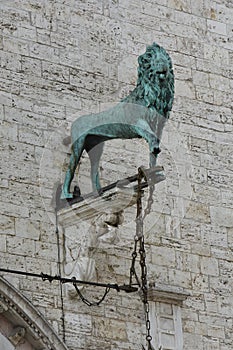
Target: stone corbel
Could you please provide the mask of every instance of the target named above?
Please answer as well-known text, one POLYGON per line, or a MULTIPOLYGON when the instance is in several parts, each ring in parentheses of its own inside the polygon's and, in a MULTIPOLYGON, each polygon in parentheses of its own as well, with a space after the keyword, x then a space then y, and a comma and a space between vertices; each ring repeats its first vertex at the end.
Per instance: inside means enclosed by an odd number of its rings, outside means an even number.
POLYGON ((161 302, 173 304, 178 305, 182 305, 183 301, 185 301, 190 295, 184 288, 180 287, 173 286, 154 283, 150 283, 149 285, 148 292, 148 300, 151 301, 161 302))
MULTIPOLYGON (((96 281, 95 251, 101 242, 109 243, 113 244, 119 241, 118 232, 118 226, 123 223, 123 209, 136 203, 136 196, 134 192, 122 189, 114 188, 101 196, 93 197, 75 204, 58 212, 58 217, 59 225, 62 229, 63 235, 62 239, 64 251, 63 266, 63 272, 65 277, 70 278, 74 277, 78 280, 87 281, 96 281)), ((68 294, 72 297, 78 295, 72 285, 66 284, 68 294)))

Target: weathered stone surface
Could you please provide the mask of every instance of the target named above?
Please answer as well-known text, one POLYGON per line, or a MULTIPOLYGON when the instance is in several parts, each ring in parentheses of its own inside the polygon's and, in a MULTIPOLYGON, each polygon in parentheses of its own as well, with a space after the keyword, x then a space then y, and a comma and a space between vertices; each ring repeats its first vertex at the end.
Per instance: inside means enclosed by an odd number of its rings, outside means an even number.
MULTIPOLYGON (((156 188, 151 214, 145 219, 145 238, 148 267, 148 282, 165 284, 172 288, 186 288, 190 295, 180 308, 183 328, 183 349, 212 350, 229 350, 232 346, 232 274, 233 250, 232 99, 232 67, 233 63, 232 28, 233 9, 230 1, 173 0, 63 1, 12 0, 1 2, 0 69, 1 170, 0 191, 0 254, 1 266, 30 272, 58 274, 58 251, 53 200, 55 182, 62 182, 70 149, 61 142, 69 133, 69 126, 78 116, 97 112, 117 102, 133 89, 137 74, 137 58, 154 40, 170 52, 175 70, 176 85, 173 112, 164 132, 158 163, 165 167, 166 181, 156 188)), ((111 291, 101 307, 87 308, 78 297, 73 302, 63 285, 63 293, 66 341, 71 350, 89 349, 126 350, 139 348, 144 342, 145 330, 143 308, 138 294, 132 295, 111 291)), ((130 264, 135 232, 135 205, 124 211, 124 222, 117 233, 112 229, 106 233, 106 227, 93 224, 92 234, 98 231, 100 242, 93 247, 92 257, 96 262, 95 280, 112 283, 128 283, 130 264)), ((148 146, 140 140, 115 141, 106 143, 101 166, 101 181, 105 185, 136 173, 137 166, 148 166, 148 146)), ((7 279, 35 304, 62 337, 60 284, 3 274, 7 279)), ((60 259, 62 263, 72 262, 89 249, 85 227, 74 222, 67 242, 59 226, 60 259)), ((172 309, 171 304, 161 303, 162 325, 167 330, 162 337, 163 348, 175 349, 171 319, 172 309)), ((84 155, 81 162, 80 182, 86 192, 90 192, 88 158, 84 155)), ((84 295, 95 300, 101 297, 102 291, 87 287, 84 295)), ((94 207, 87 203, 90 216, 95 217, 94 207)), ((142 201, 145 208, 148 195, 146 190, 142 201)), ((128 203, 129 197, 122 200, 128 203)))
POLYGON ((215 207, 211 206, 213 207, 210 207, 210 213, 213 224, 220 226, 227 227, 233 227, 233 208, 215 207))

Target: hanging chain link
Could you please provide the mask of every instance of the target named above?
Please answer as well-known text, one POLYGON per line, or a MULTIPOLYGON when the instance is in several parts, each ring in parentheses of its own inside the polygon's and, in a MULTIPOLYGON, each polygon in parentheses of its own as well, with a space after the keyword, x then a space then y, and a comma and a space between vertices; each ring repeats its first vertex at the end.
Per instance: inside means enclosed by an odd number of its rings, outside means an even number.
MULTIPOLYGON (((130 285, 132 285, 133 277, 135 277, 137 283, 140 287, 142 292, 142 297, 144 306, 146 325, 146 338, 148 346, 148 350, 154 350, 154 349, 151 343, 152 339, 150 332, 151 327, 150 323, 149 312, 148 293, 147 280, 146 252, 145 249, 143 227, 143 220, 148 213, 147 210, 150 211, 153 200, 152 198, 154 187, 150 189, 150 195, 148 205, 146 210, 144 216, 142 216, 142 199, 141 201, 142 193, 142 189, 141 185, 142 179, 146 177, 145 173, 144 173, 142 168, 138 168, 138 177, 137 200, 136 228, 136 233, 134 239, 134 249, 132 255, 132 261, 130 271, 130 285), (141 273, 141 283, 137 275, 135 267, 137 255, 137 247, 139 243, 139 250, 141 273)), ((142 349, 146 350, 145 349, 142 345, 142 349)))
POLYGON ((153 202, 153 196, 155 185, 153 184, 149 186, 149 195, 147 203, 147 206, 144 212, 143 219, 145 219, 145 217, 149 214, 150 214, 153 202))
MULTIPOLYGON (((109 286, 108 288, 107 286, 105 289, 104 295, 101 298, 101 299, 95 302, 92 302, 90 301, 86 298, 84 296, 81 292, 76 283, 73 283, 74 288, 75 286, 76 291, 83 303, 84 303, 88 306, 99 306, 105 299, 110 290, 109 286)), ((74 279, 75 281, 75 278, 74 279)))

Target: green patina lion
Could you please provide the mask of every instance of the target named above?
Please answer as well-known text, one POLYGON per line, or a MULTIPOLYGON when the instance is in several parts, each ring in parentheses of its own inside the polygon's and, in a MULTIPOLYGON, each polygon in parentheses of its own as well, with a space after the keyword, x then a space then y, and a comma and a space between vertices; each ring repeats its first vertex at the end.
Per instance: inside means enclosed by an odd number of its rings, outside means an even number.
POLYGON ((157 156, 159 152, 159 145, 164 125, 169 116, 172 107, 174 95, 174 78, 171 60, 166 51, 160 46, 154 43, 146 48, 146 52, 138 58, 138 78, 137 85, 133 91, 117 105, 111 109, 97 114, 83 116, 77 119, 72 125, 71 131, 72 145, 72 152, 68 169, 65 178, 61 198, 72 198, 70 191, 70 186, 72 181, 83 150, 87 151, 90 158, 91 166, 91 177, 93 190, 100 190, 101 186, 100 184, 98 171, 100 158, 102 154, 104 141, 117 138, 124 139, 143 138, 148 142, 150 154, 150 167, 155 166, 157 156))

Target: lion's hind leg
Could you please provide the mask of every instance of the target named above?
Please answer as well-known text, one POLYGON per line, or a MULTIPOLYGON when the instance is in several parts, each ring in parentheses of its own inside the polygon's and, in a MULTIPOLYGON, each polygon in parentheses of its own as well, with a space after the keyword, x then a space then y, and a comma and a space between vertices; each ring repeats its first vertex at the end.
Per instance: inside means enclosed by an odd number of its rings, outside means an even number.
POLYGON ((85 148, 88 153, 91 165, 91 178, 93 191, 98 191, 102 188, 101 187, 99 176, 99 163, 103 152, 104 142, 105 138, 101 136, 97 135, 88 135, 85 141, 85 148))
POLYGON ((72 198, 73 198, 73 196, 71 192, 70 194, 70 189, 71 183, 74 177, 75 171, 79 162, 82 152, 83 152, 84 138, 80 139, 79 139, 73 143, 72 148, 72 153, 70 157, 70 160, 67 172, 65 178, 61 196, 61 199, 72 198))

